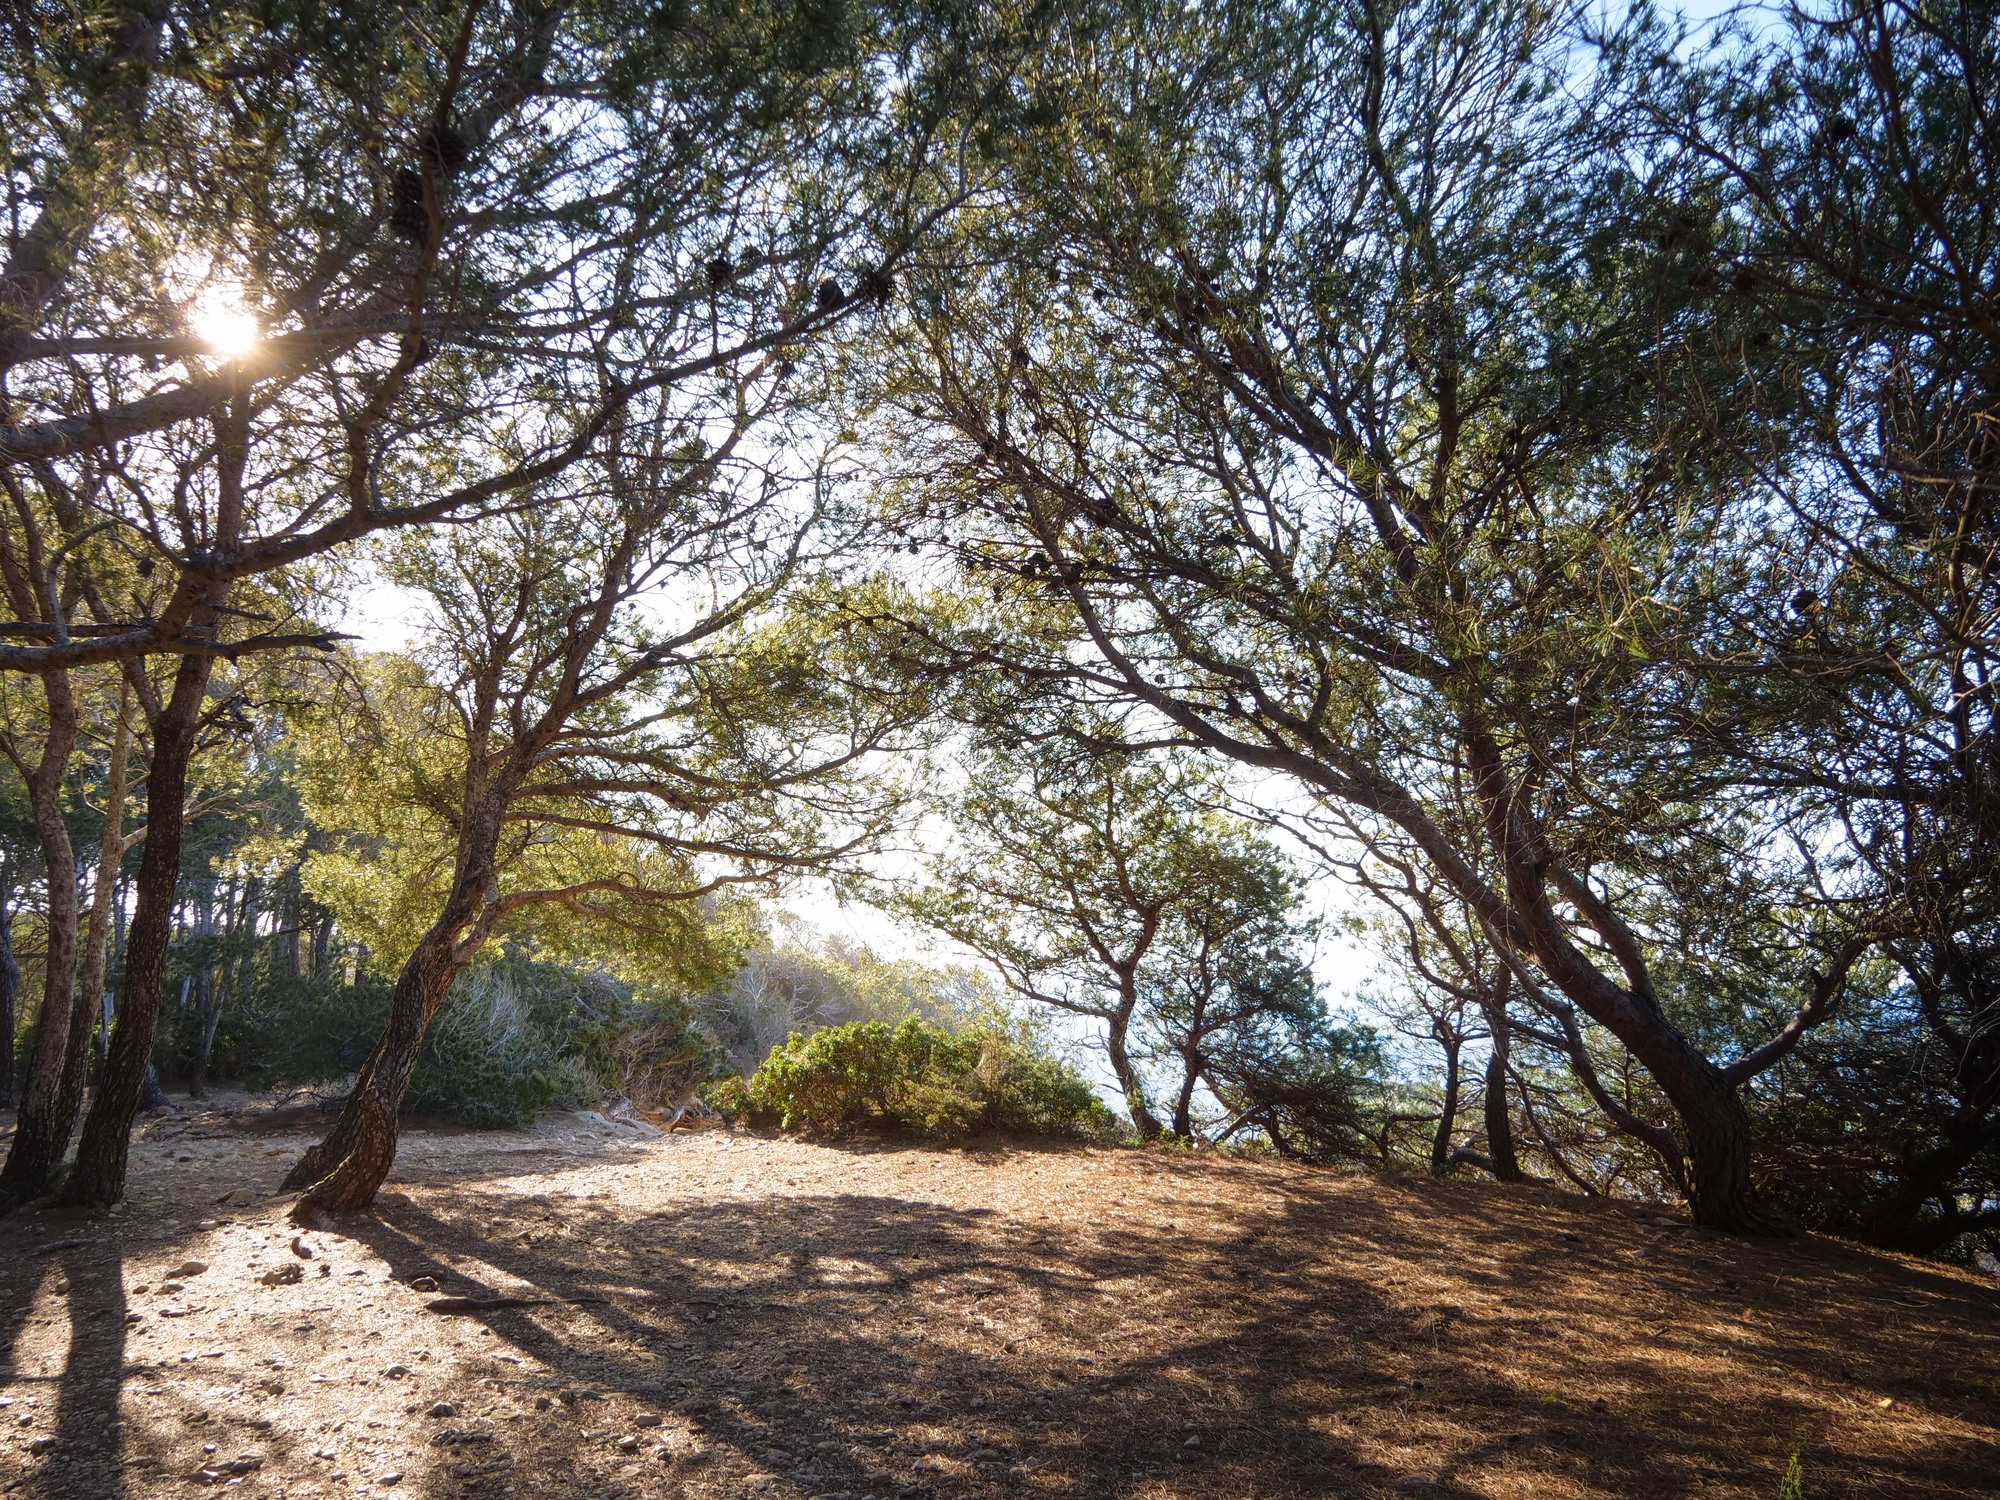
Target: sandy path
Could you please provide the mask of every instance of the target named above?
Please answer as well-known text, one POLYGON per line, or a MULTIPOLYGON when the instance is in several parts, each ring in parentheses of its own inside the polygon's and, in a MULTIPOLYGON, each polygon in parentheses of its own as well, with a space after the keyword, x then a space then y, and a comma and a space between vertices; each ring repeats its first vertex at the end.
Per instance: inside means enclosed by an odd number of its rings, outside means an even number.
POLYGON ((709 1131, 650 1140, 565 1119, 519 1135, 410 1132, 381 1217, 294 1238, 276 1183, 309 1137, 270 1118, 181 1116, 135 1148, 130 1206, 109 1220, 29 1214, 0 1222, 0 1494, 143 1498, 227 1487, 267 1496, 884 1497, 903 1495, 1198 1496, 1772 1496, 1795 1449, 1814 1497, 2000 1495, 2000 1296, 1978 1277, 1829 1244, 1748 1246, 1538 1191, 1417 1183, 1134 1151, 828 1147, 709 1131), (554 1302, 450 1317, 424 1310, 439 1294, 525 1296, 554 1302))

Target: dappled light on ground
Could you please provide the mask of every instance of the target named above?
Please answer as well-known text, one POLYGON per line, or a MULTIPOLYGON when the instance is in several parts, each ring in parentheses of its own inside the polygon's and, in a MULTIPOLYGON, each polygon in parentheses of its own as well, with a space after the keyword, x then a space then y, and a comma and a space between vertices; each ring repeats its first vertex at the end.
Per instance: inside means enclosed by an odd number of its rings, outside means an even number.
POLYGON ((1007 1146, 962 1150, 816 1146, 715 1132, 650 1139, 566 1122, 523 1135, 411 1134, 381 1215, 298 1236, 272 1192, 305 1135, 246 1131, 228 1122, 139 1146, 131 1210, 105 1221, 30 1214, 7 1221, 0 1277, 0 1493, 29 1496, 161 1496, 220 1486, 267 1495, 803 1496, 1771 1496, 1796 1450, 1813 1496, 1946 1496, 2000 1493, 2000 1298, 1972 1276, 1830 1244, 1751 1245, 1545 1192, 1417 1183, 1152 1153, 1007 1146), (446 1296, 515 1299, 465 1314, 426 1310, 446 1296))

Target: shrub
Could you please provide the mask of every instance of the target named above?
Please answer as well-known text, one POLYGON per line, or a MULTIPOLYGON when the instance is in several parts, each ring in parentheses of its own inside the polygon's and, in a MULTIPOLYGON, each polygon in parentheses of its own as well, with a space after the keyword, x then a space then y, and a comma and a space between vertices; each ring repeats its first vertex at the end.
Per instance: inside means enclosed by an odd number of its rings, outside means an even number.
POLYGON ((984 1128, 1074 1137, 1115 1134, 1117 1122, 1087 1083, 1065 1064, 996 1029, 960 1032, 914 1018, 893 1025, 879 1021, 857 1022, 791 1038, 773 1051, 741 1089, 748 1106, 776 1111, 783 1129, 832 1137, 867 1128, 907 1131, 935 1139, 956 1138, 984 1128))
MULTIPOLYGON (((755 1117, 761 1109, 750 1097, 747 1080, 739 1076, 732 1075, 709 1081, 698 1088, 698 1096, 707 1106, 731 1121, 741 1120, 750 1123, 760 1123, 755 1117)), ((777 1123, 774 1116, 770 1123, 777 1123)))
MULTIPOLYGON (((328 977, 278 980, 258 993, 255 1006, 227 1005, 217 1031, 208 1074, 215 1080, 247 1076, 254 1082, 301 1086, 328 1083, 352 1075, 367 1057, 388 1017, 389 986, 370 977, 352 985, 328 977)), ((156 1039, 154 1059, 163 1077, 180 1082, 188 1078, 203 1026, 196 1005, 171 1003, 156 1039)))
POLYGON ((671 1112, 704 1095, 704 1086, 714 1079, 725 1056, 687 999, 656 995, 633 1005, 611 1049, 621 1090, 641 1111, 671 1112))
MULTIPOLYGON (((544 1106, 586 1106, 619 1081, 620 1063, 613 1049, 630 1001, 624 987, 602 975, 532 961, 504 959, 481 965, 456 983, 429 1027, 403 1107, 413 1113, 435 1113, 474 1126, 523 1127, 544 1106)), ((270 1083, 328 1085, 351 1075, 371 1051, 388 1013, 389 987, 366 980, 358 985, 301 984, 259 1037, 259 1070, 270 1083)))

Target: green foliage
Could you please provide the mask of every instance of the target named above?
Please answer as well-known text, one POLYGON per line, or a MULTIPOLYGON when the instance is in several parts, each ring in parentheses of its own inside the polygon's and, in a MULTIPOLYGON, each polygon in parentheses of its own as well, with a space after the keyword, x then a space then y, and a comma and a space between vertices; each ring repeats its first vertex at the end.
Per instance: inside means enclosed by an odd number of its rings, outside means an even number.
POLYGON ((1798 1453, 1794 1452, 1790 1458, 1778 1492, 1779 1500, 1804 1500, 1805 1492, 1803 1467, 1798 1453))
POLYGON ((496 1024, 489 1007, 457 995, 441 1011, 426 1034, 423 1052, 404 1105, 412 1113, 437 1113, 474 1126, 522 1128, 530 1123, 538 1110, 554 1105, 579 1106, 593 1101, 597 1083, 582 1058, 562 1051, 560 1039, 532 1026, 496 1024))
POLYGON ((1387 1101, 1379 1081, 1385 1072, 1379 1037, 1369 1028, 1335 1023, 1317 1006, 1293 1019, 1290 1034, 1280 1040, 1267 1035, 1226 1055, 1212 1071, 1220 1100, 1238 1115, 1239 1126, 1260 1132, 1281 1155, 1318 1163, 1380 1162, 1387 1101))
POLYGON ((776 1124, 778 1119, 773 1113, 757 1103, 750 1092, 748 1080, 738 1075, 728 1075, 702 1084, 696 1093, 702 1102, 729 1120, 755 1125, 776 1124))
POLYGON ((610 1048, 622 1092, 641 1110, 676 1109, 698 1095, 724 1065, 725 1053, 688 999, 678 996, 654 996, 634 1003, 610 1048))
POLYGON ((726 1051, 735 1070, 747 1075, 790 1035, 865 1020, 895 1023, 912 1016, 962 1030, 975 1017, 987 1017, 1000 1009, 996 989, 984 974, 962 966, 934 967, 906 959, 889 958, 835 936, 820 942, 804 932, 785 940, 769 940, 752 948, 726 983, 706 989, 696 998, 702 1025, 726 1051))
MULTIPOLYGON (((346 1078, 362 1065, 386 1022, 389 1005, 389 985, 364 974, 357 983, 347 984, 333 978, 301 980, 259 1006, 261 1025, 251 1046, 236 1049, 254 1059, 258 1077, 278 1085, 314 1086, 346 1078)), ((181 1025, 178 1014, 168 1017, 155 1056, 164 1076, 173 1076, 185 1070, 186 1055, 174 1050, 181 1025)), ((237 1028, 232 1018, 226 1018, 218 1033, 218 1045, 237 1028)))
MULTIPOLYGON (((429 1028, 404 1107, 414 1113, 432 1113, 475 1126, 520 1128, 545 1106, 585 1106, 621 1082, 621 1034, 634 1009, 627 989, 607 977, 535 961, 504 959, 479 966, 456 984, 429 1028)), ((271 1012, 270 1019, 243 1048, 253 1053, 257 1077, 278 1085, 323 1085, 346 1079, 366 1058, 387 1019, 390 991, 383 983, 366 979, 354 985, 303 984, 271 1012)))
POLYGON ((792 1038, 773 1052, 740 1090, 745 1104, 777 1111, 784 1129, 833 1137, 868 1128, 906 1131, 934 1139, 957 1138, 982 1129, 1095 1138, 1116 1133, 1115 1121, 1085 1080, 1063 1062, 1000 1030, 955 1031, 912 1018, 894 1025, 879 1021, 854 1023, 792 1038))

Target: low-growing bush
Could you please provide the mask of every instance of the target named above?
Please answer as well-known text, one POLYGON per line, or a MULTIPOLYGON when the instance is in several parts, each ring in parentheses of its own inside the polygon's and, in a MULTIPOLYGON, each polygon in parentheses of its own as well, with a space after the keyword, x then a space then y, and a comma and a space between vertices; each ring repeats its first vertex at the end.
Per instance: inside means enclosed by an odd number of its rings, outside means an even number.
MULTIPOLYGON (((1094 1137, 1116 1134, 1117 1122, 1086 1081, 1065 1063, 998 1029, 958 1031, 913 1018, 894 1025, 879 1021, 858 1022, 793 1037, 774 1050, 741 1088, 742 1109, 774 1110, 784 1129, 832 1137, 864 1129, 899 1130, 944 1140, 983 1130, 1094 1137)), ((718 1097, 714 1102, 728 1114, 728 1104, 718 1097)))

